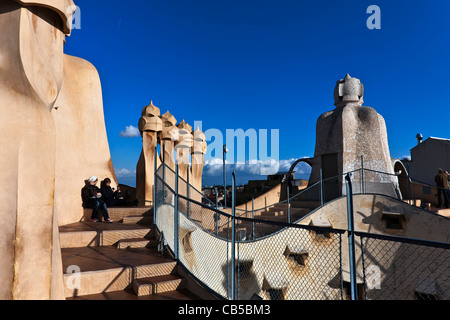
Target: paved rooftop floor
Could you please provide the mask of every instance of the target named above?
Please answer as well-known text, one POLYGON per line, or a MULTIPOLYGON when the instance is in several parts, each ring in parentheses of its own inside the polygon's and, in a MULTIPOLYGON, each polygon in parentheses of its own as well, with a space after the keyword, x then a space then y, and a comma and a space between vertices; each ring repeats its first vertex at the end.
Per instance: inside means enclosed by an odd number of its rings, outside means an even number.
POLYGON ((136 224, 111 223, 100 222, 96 223, 88 221, 84 221, 66 225, 58 227, 60 232, 69 232, 92 231, 100 231, 125 230, 149 229, 149 226, 144 226, 136 224))
POLYGON ((200 300, 200 298, 195 295, 187 290, 183 289, 176 291, 162 293, 158 293, 158 295, 151 295, 138 297, 138 296, 134 294, 133 290, 128 290, 112 292, 90 295, 78 297, 69 298, 66 300, 200 300))
POLYGON ((71 248, 66 248, 61 250, 62 254, 63 270, 67 270, 68 266, 75 265, 79 266, 82 272, 103 270, 119 268, 132 267, 160 263, 173 262, 173 260, 162 256, 155 250, 151 250, 147 248, 141 248, 122 250, 117 249, 115 246, 108 246, 104 247, 93 247, 71 248))

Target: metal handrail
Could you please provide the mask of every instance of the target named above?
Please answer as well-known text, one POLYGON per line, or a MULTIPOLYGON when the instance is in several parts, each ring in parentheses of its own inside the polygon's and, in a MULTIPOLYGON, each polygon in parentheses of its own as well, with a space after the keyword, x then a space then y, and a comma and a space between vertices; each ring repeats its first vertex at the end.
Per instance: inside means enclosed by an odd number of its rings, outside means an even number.
MULTIPOLYGON (((236 215, 236 218, 243 219, 251 219, 256 221, 253 216, 255 212, 266 210, 274 207, 281 204, 285 205, 301 195, 307 192, 329 180, 333 180, 340 177, 344 177, 348 174, 365 171, 398 177, 398 175, 386 172, 365 168, 358 169, 352 170, 344 174, 326 178, 321 180, 302 190, 296 194, 292 196, 288 197, 288 199, 269 205, 256 209, 252 207, 252 210, 233 208, 237 211, 239 211, 239 215, 236 215), (249 213, 251 213, 253 218, 247 218, 243 216, 248 216, 249 213)), ((214 212, 228 218, 233 216, 218 209, 215 204, 211 206, 194 200, 180 194, 179 197, 180 198, 214 212)), ((171 192, 174 193, 176 192, 158 175, 156 175, 171 192)), ((194 187, 190 185, 188 186, 196 191, 206 199, 208 199, 194 187)), ((324 202, 317 206, 316 210, 322 207, 329 202, 324 202)), ((416 181, 428 186, 435 187, 435 186, 421 182, 417 180, 416 181)), ((161 166, 165 166, 165 168, 168 168, 173 172, 171 168, 164 164, 161 164, 161 166)), ((187 184, 186 180, 181 177, 178 178, 187 184)), ((271 220, 261 220, 267 222, 271 220)), ((358 192, 354 192, 353 194, 358 194, 358 192)), ((412 180, 408 175, 408 177, 412 182, 412 180)))
MULTIPOLYGON (((209 199, 201 192, 193 186, 187 181, 182 177, 179 176, 178 178, 188 186, 188 188, 193 190, 198 193, 198 194, 202 196, 202 199, 204 199, 208 201, 212 206, 215 206, 215 203, 209 199)), ((175 171, 164 163, 160 165, 163 166, 168 169, 175 175, 175 171)))
MULTIPOLYGON (((239 251, 239 243, 249 242, 245 240, 236 239, 236 222, 239 226, 239 221, 248 221, 254 223, 261 223, 280 227, 280 229, 255 239, 253 236, 251 242, 257 241, 272 236, 289 228, 294 228, 333 233, 339 234, 339 258, 343 259, 342 250, 342 234, 348 233, 349 239, 350 279, 352 299, 356 300, 358 295, 355 254, 355 236, 361 237, 361 253, 365 249, 362 238, 372 238, 403 243, 408 243, 437 248, 450 249, 450 243, 446 243, 417 239, 355 231, 353 227, 353 206, 352 201, 353 197, 350 175, 346 175, 347 185, 348 217, 349 221, 347 229, 335 229, 332 227, 320 227, 308 225, 304 225, 242 217, 236 217, 234 207, 232 215, 198 201, 194 200, 187 196, 178 193, 177 169, 175 180, 176 179, 175 191, 155 170, 155 188, 157 180, 162 182, 162 191, 166 188, 174 194, 176 200, 181 199, 228 218, 228 227, 233 222, 233 230, 228 229, 227 237, 220 237, 202 226, 185 214, 177 205, 178 201, 176 201, 175 206, 176 214, 174 218, 175 236, 174 249, 175 257, 178 258, 179 235, 177 229, 180 222, 177 218, 178 213, 182 214, 190 221, 213 236, 227 241, 227 256, 231 261, 231 267, 239 263, 239 251), (228 250, 231 250, 231 255, 228 254, 228 250), (238 250, 238 256, 234 253, 238 250), (231 240, 232 245, 229 244, 231 240)), ((230 268, 231 274, 227 281, 231 280, 231 292, 227 289, 227 297, 233 299, 239 298, 239 293, 240 283, 236 278, 236 271, 239 277, 239 269, 230 268)), ((366 287, 366 278, 364 256, 364 252, 362 258, 363 267, 364 285, 366 287)), ((341 298, 343 293, 342 278, 342 261, 340 261, 341 283, 341 298)), ((288 194, 288 199, 278 203, 285 203, 298 195, 290 198, 288 194)), ((329 179, 334 179, 340 175, 319 181, 321 183, 329 179)), ((367 290, 364 286, 364 295, 367 295, 367 290)), ((167 196, 164 191, 164 203, 166 200, 167 196)), ((369 171, 383 173, 379 171, 367 169, 369 171)), ((359 171, 364 172, 364 169, 351 171, 354 172, 359 171)), ((266 208, 277 205, 276 204, 264 207, 266 208)), ((225 286, 229 289, 229 281, 225 286)), ((236 199, 233 196, 233 205, 236 199)), ((233 175, 233 188, 235 178, 233 175)), ((186 269, 189 274, 190 269, 186 269)), ((319 183, 315 183, 312 187, 319 183)))

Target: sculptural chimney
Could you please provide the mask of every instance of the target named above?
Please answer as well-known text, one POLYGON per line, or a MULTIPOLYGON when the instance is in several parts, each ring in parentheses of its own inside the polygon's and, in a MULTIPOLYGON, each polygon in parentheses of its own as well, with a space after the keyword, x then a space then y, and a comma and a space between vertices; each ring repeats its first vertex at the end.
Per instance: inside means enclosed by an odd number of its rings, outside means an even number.
POLYGON ((155 153, 155 149, 158 143, 158 135, 163 129, 163 123, 160 117, 160 109, 153 105, 153 101, 149 105, 143 108, 142 116, 139 122, 139 127, 143 140, 143 146, 140 158, 136 170, 136 194, 139 200, 139 205, 144 206, 153 204, 154 172, 154 166, 156 154, 155 153))
POLYGON ((321 115, 317 121, 316 144, 310 181, 310 185, 319 182, 322 170, 324 200, 328 201, 346 194, 346 187, 344 174, 361 168, 362 166, 371 171, 366 171, 363 178, 360 171, 354 172, 352 176, 353 189, 356 193, 361 191, 381 193, 394 197, 399 197, 398 180, 395 176, 389 150, 386 125, 383 117, 370 107, 363 106, 364 87, 360 80, 347 74, 344 79, 337 81, 334 93, 335 104, 336 108, 321 115), (374 171, 382 172, 386 174, 374 173, 374 171))

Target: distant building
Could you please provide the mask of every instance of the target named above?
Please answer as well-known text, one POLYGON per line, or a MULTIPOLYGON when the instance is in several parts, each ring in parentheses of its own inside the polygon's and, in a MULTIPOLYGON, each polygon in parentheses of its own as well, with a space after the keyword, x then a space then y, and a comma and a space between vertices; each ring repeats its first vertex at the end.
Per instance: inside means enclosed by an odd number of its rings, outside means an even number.
POLYGON ((450 171, 450 139, 431 137, 422 142, 419 141, 418 145, 411 149, 411 161, 403 161, 408 171, 411 178, 431 185, 435 185, 434 179, 439 168, 450 171))
MULTIPOLYGON (((237 191, 236 197, 236 201, 238 205, 252 200, 252 198, 256 198, 265 193, 269 191, 275 187, 281 184, 282 182, 289 173, 290 172, 279 172, 276 174, 267 176, 267 180, 249 180, 247 185, 237 191)), ((307 186, 307 181, 300 182, 299 180, 295 180, 295 172, 291 172, 291 181, 296 181, 300 185, 307 186)))

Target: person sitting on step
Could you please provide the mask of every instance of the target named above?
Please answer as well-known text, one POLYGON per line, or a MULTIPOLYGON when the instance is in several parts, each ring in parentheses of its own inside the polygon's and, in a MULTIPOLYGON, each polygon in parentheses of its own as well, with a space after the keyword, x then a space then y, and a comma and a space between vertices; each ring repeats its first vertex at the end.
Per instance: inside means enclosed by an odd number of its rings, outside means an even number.
POLYGON ((115 189, 111 187, 111 179, 107 178, 105 178, 101 183, 101 188, 100 188, 102 196, 102 198, 105 202, 107 206, 107 207, 111 208, 112 207, 137 206, 138 204, 137 200, 133 201, 127 201, 127 199, 123 196, 119 187, 118 187, 116 191, 115 189))
POLYGON ((115 189, 111 187, 111 179, 107 178, 106 178, 101 182, 101 186, 100 191, 102 195, 102 198, 108 207, 110 207, 125 206, 126 204, 120 193, 120 189, 119 187, 116 191, 115 189))
POLYGON ((102 211, 105 222, 109 223, 113 223, 109 216, 107 206, 104 200, 102 200, 102 195, 99 188, 95 185, 98 183, 98 177, 93 176, 85 181, 85 185, 82 190, 81 194, 82 194, 83 207, 86 208, 93 209, 91 219, 89 219, 93 222, 100 222, 97 218, 99 209, 103 210, 102 211))

